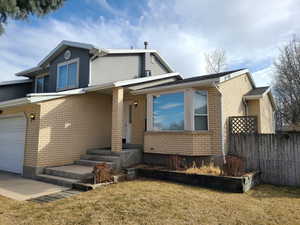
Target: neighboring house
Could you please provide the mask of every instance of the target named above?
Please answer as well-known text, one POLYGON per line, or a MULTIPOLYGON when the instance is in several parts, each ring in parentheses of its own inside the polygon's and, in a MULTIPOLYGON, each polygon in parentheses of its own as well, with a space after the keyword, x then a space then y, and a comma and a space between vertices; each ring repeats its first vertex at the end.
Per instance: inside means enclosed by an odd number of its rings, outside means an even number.
MULTIPOLYGON (((43 59, 36 67, 15 74, 30 79, 0 84, 0 169, 22 174, 32 178, 46 167, 70 164, 77 160, 89 149, 110 147, 113 153, 123 152, 122 143, 143 146, 145 161, 162 163, 171 155, 177 154, 189 157, 209 157, 222 156, 226 150, 228 137, 228 117, 234 116, 257 115, 259 123, 259 131, 265 133, 273 133, 273 112, 275 107, 270 89, 256 87, 249 71, 244 69, 184 79, 170 67, 166 61, 156 51, 148 49, 99 49, 89 44, 63 41, 43 59)), ((122 167, 131 165, 122 161, 122 167)))

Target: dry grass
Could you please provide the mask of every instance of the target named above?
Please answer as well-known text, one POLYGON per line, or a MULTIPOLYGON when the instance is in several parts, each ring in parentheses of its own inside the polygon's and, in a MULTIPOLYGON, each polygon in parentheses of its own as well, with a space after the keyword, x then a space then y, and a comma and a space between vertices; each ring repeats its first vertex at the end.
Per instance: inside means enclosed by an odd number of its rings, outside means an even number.
POLYGON ((194 162, 192 167, 187 169, 185 172, 191 174, 206 174, 217 175, 217 176, 221 175, 221 171, 220 167, 216 166, 215 166, 213 162, 211 162, 207 165, 202 164, 202 166, 198 168, 194 162))
POLYGON ((266 224, 295 225, 300 224, 300 189, 293 188, 277 187, 269 185, 262 185, 245 194, 234 194, 219 192, 207 189, 151 180, 138 180, 109 186, 81 194, 68 199, 59 200, 55 202, 45 204, 41 204, 26 202, 19 202, 0 197, 0 225, 22 225, 26 224, 31 225, 85 225, 108 224, 128 224, 132 225, 139 224, 218 224, 266 224))

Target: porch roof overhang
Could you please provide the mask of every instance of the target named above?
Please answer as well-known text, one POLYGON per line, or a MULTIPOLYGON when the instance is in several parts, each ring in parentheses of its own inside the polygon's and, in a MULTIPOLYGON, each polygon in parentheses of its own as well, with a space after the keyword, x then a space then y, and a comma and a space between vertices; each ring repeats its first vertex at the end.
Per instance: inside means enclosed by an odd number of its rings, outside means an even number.
POLYGON ((134 90, 145 87, 150 87, 155 85, 169 82, 174 81, 177 79, 183 79, 178 73, 167 73, 169 74, 164 74, 151 77, 147 77, 134 79, 122 81, 113 82, 99 85, 96 85, 84 88, 80 88, 66 91, 49 93, 32 93, 23 98, 14 99, 6 101, 0 102, 0 109, 17 106, 41 102, 64 97, 74 95, 78 95, 85 94, 89 92, 109 91, 113 88, 120 87, 128 88, 128 90, 134 90))
POLYGON ((243 74, 247 74, 254 89, 256 87, 251 74, 248 69, 239 69, 241 70, 230 71, 217 74, 200 76, 192 77, 160 85, 148 88, 144 88, 139 90, 135 90, 131 92, 131 93, 135 95, 140 94, 144 94, 162 91, 174 90, 183 88, 202 87, 216 87, 216 84, 218 84, 234 78, 243 74))
POLYGON ((271 91, 271 88, 270 87, 262 93, 261 94, 251 95, 247 95, 247 94, 243 96, 243 98, 245 101, 256 100, 262 99, 265 95, 268 95, 269 98, 272 106, 275 111, 277 108, 275 101, 275 100, 271 91))
POLYGON ((209 79, 211 80, 196 81, 184 83, 177 84, 171 85, 162 86, 147 88, 139 90, 133 91, 130 93, 134 95, 145 94, 162 91, 166 91, 171 90, 184 88, 199 87, 215 87, 215 85, 218 81, 218 79, 209 79))

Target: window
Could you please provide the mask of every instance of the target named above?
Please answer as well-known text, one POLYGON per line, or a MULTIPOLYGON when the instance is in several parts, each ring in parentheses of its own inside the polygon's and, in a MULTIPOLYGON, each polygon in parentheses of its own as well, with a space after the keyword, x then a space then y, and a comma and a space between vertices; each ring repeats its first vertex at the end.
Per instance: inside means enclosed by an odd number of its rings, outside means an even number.
POLYGON ((36 80, 36 93, 42 93, 46 92, 46 91, 48 84, 49 76, 43 76, 41 77, 37 77, 36 80))
POLYGON ((184 130, 184 92, 179 92, 175 93, 164 94, 157 96, 153 96, 153 129, 156 130, 184 130))
POLYGON ((197 90, 190 88, 179 90, 177 92, 173 92, 157 94, 148 94, 147 99, 147 131, 180 131, 184 130, 191 131, 208 131, 209 127, 208 120, 208 95, 207 91, 201 90, 197 90))
POLYGON ((207 92, 205 91, 195 91, 194 94, 194 129, 197 130, 208 130, 208 119, 207 100, 207 92))
POLYGON ((79 64, 78 59, 75 59, 58 65, 57 87, 57 90, 64 90, 78 87, 78 68, 79 64))

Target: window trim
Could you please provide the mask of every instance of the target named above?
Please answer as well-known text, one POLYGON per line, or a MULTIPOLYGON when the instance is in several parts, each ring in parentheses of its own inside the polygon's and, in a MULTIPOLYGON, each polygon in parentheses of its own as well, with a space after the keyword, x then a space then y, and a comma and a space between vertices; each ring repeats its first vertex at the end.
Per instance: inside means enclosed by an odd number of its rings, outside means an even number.
POLYGON ((57 65, 57 70, 56 87, 56 91, 63 91, 72 89, 80 87, 79 86, 79 64, 80 60, 79 58, 75 58, 70 60, 69 60, 65 62, 59 63, 57 65), (76 84, 74 86, 70 86, 65 88, 58 88, 59 80, 59 68, 63 66, 67 65, 67 73, 69 76, 69 69, 68 65, 76 62, 77 64, 76 84))
POLYGON ((44 79, 47 75, 48 76, 50 75, 48 74, 43 74, 41 75, 37 75, 35 78, 35 83, 34 92, 37 93, 38 93, 37 90, 37 81, 39 78, 43 78, 43 92, 39 92, 42 93, 44 93, 45 89, 45 88, 44 84, 45 86, 44 79))
POLYGON ((209 102, 208 91, 203 89, 186 88, 184 89, 179 89, 175 90, 158 92, 149 94, 147 94, 147 131, 160 132, 178 132, 189 131, 204 132, 208 132, 210 131, 209 122, 209 102), (161 95, 165 94, 180 93, 178 92, 183 92, 184 96, 184 129, 182 130, 155 130, 153 126, 153 96, 161 95), (195 130, 194 117, 194 95, 195 91, 205 91, 207 94, 207 113, 208 129, 206 130, 195 130))
POLYGON ((209 125, 209 103, 208 92, 207 90, 195 89, 193 91, 194 96, 197 91, 202 91, 206 92, 206 96, 207 108, 207 114, 195 115, 195 104, 194 99, 196 98, 193 98, 193 107, 192 124, 193 127, 191 128, 195 131, 208 131, 210 130, 209 125), (207 116, 207 130, 196 130, 195 127, 195 116, 207 116))

